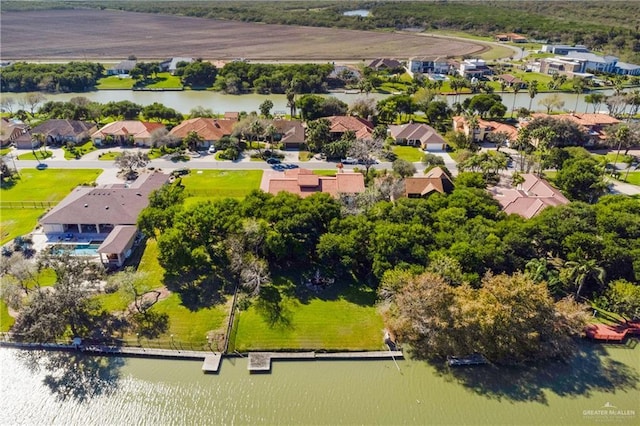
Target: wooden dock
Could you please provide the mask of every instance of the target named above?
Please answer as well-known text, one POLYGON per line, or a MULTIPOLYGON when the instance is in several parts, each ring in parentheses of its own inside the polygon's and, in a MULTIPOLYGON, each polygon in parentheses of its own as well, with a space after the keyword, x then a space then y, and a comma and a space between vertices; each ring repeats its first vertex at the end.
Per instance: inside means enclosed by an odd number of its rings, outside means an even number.
POLYGON ((249 362, 247 367, 250 372, 269 372, 271 369, 271 360, 350 360, 357 360, 368 359, 372 360, 391 359, 402 359, 403 355, 402 351, 369 351, 367 352, 343 352, 327 353, 305 352, 253 352, 248 355, 249 362))
POLYGON ((206 373, 218 373, 220 365, 222 358, 222 353, 214 353, 214 354, 206 356, 203 363, 202 370, 206 373))

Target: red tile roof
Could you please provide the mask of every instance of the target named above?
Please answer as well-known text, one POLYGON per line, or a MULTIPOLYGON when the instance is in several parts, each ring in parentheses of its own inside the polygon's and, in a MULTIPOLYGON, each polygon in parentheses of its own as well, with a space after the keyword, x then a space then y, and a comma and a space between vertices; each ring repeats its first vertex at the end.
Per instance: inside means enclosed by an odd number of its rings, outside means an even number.
POLYGON ((523 184, 517 189, 502 187, 494 187, 490 189, 491 194, 501 205, 504 212, 508 214, 517 214, 528 219, 537 215, 546 207, 568 204, 569 200, 547 182, 532 174, 522 174, 525 180, 523 184))
POLYGON ((171 130, 171 134, 180 138, 184 138, 191 132, 195 132, 206 141, 216 141, 222 138, 222 137, 231 135, 234 126, 237 122, 237 120, 229 119, 222 119, 204 118, 203 117, 186 120, 171 130))
POLYGON ((349 194, 363 192, 365 188, 364 183, 364 176, 360 173, 339 173, 335 176, 320 176, 313 174, 312 170, 302 169, 294 169, 285 171, 283 176, 269 179, 268 192, 274 195, 282 191, 284 191, 296 194, 304 198, 318 192, 322 192, 327 193, 335 197, 342 193, 349 194))
POLYGON ((449 193, 454 189, 454 185, 448 175, 439 167, 435 167, 422 177, 407 177, 405 180, 405 196, 425 196, 435 191, 442 194, 449 193))
POLYGON ((371 138, 374 127, 372 123, 362 118, 353 116, 331 116, 326 118, 330 123, 330 133, 344 133, 348 131, 353 131, 358 139, 364 139, 371 138))

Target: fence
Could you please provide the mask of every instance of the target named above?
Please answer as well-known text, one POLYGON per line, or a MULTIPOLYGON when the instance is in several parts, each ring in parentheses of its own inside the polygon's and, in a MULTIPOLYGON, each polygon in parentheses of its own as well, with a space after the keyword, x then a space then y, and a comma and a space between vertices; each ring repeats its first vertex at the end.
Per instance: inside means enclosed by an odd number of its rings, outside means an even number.
POLYGON ((0 201, 0 208, 5 209, 45 209, 50 208, 56 205, 56 202, 44 201, 0 201))

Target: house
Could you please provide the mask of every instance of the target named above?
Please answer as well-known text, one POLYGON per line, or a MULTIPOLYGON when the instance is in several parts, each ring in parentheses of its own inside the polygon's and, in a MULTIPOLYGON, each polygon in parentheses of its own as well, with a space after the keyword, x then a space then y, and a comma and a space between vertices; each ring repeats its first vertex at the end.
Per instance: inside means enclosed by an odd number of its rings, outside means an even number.
POLYGON ((526 86, 526 83, 522 80, 510 74, 504 74, 497 76, 497 80, 504 82, 507 87, 511 87, 516 86, 522 87, 526 86))
POLYGON ((480 77, 492 74, 492 70, 487 65, 485 60, 481 59, 465 59, 459 64, 458 74, 463 77, 467 78, 480 77))
POLYGON ((274 136, 274 142, 278 142, 282 144, 284 149, 300 149, 305 142, 305 128, 300 120, 294 120, 274 119, 272 125, 276 128, 277 132, 274 136))
POLYGON ((170 133, 178 138, 183 139, 191 132, 196 132, 203 140, 202 146, 198 147, 205 149, 224 137, 232 134, 233 128, 238 120, 226 119, 219 119, 199 117, 186 120, 171 130, 170 133))
POLYGON ((384 58, 376 58, 367 65, 367 67, 371 68, 377 71, 389 70, 393 70, 398 69, 403 67, 403 64, 399 61, 394 59, 384 58))
MULTIPOLYGON (((511 125, 495 121, 490 121, 482 119, 478 119, 477 126, 473 132, 474 140, 479 141, 485 141, 487 137, 490 133, 502 133, 506 135, 507 139, 506 143, 508 143, 516 140, 518 136, 518 129, 511 125)), ((463 116, 454 116, 452 120, 453 122, 453 128, 454 132, 461 132, 468 136, 471 136, 471 128, 469 127, 467 119, 463 116)))
POLYGON ((590 51, 586 46, 582 45, 568 46, 570 45, 543 45, 540 52, 547 53, 551 53, 557 55, 566 55, 570 53, 576 52, 585 53, 589 53, 590 51))
MULTIPOLYGON (((595 113, 573 113, 549 115, 544 113, 534 113, 531 118, 535 119, 540 117, 543 118, 547 117, 560 120, 568 120, 577 124, 585 130, 589 138, 585 145, 590 146, 601 144, 607 139, 606 130, 609 126, 620 123, 620 120, 607 114, 595 113)), ((526 122, 522 124, 526 126, 526 122)))
POLYGON ((13 141, 14 146, 18 149, 27 149, 31 150, 40 147, 40 142, 34 138, 30 130, 27 129, 17 136, 13 141))
POLYGON ((527 38, 519 34, 515 33, 508 33, 504 34, 499 34, 495 35, 495 40, 501 42, 525 43, 527 42, 527 38))
POLYGON ((600 56, 589 52, 571 52, 565 56, 568 59, 580 63, 580 68, 578 72, 583 73, 603 72, 606 73, 616 73, 616 66, 619 58, 609 55, 600 56))
POLYGON ((26 133, 28 133, 28 126, 22 122, 10 120, 6 118, 2 117, 0 120, 0 147, 4 147, 9 145, 21 136, 26 133))
POLYGON ((407 70, 412 77, 416 74, 449 74, 452 67, 451 63, 446 59, 438 57, 434 58, 418 57, 413 57, 409 59, 407 70))
POLYGON ((75 247, 78 242, 100 244, 97 251, 103 263, 120 267, 130 254, 138 233, 136 224, 139 213, 148 205, 149 194, 169 181, 169 176, 158 172, 141 174, 136 181, 129 185, 121 184, 104 185, 96 187, 79 186, 39 220, 48 241, 57 244, 68 244, 75 247))
POLYGON ((640 76, 640 65, 630 64, 632 63, 621 62, 617 62, 616 67, 616 74, 623 75, 627 75, 640 76))
POLYGON ((118 121, 107 124, 97 131, 92 134, 91 138, 96 146, 100 146, 106 144, 132 144, 137 146, 152 147, 151 135, 155 131, 166 128, 162 123, 143 122, 135 120, 127 120, 125 121, 118 121))
POLYGON ((94 123, 76 120, 62 119, 50 119, 32 129, 32 133, 45 135, 47 145, 60 145, 68 143, 78 144, 87 141, 90 137, 98 128, 94 123))
POLYGON ((234 120, 238 121, 240 118, 240 113, 238 112, 225 112, 223 118, 226 119, 230 120, 234 120))
POLYGON ((314 174, 311 170, 303 169, 290 169, 285 171, 282 177, 278 176, 270 179, 268 185, 268 192, 275 195, 283 191, 292 193, 304 198, 319 192, 327 193, 336 198, 342 195, 350 195, 364 192, 365 188, 364 181, 364 176, 360 173, 346 172, 338 173, 334 176, 321 176, 314 174))
POLYGON ((168 72, 174 75, 177 69, 178 64, 185 63, 190 63, 194 62, 194 59, 190 57, 175 57, 166 60, 160 63, 160 70, 163 72, 168 72))
POLYGON ((551 75, 558 74, 572 76, 580 73, 583 65, 578 61, 563 57, 562 58, 556 57, 554 58, 545 58, 540 60, 539 72, 545 74, 551 75))
POLYGON ((422 123, 408 123, 401 125, 390 125, 388 129, 389 135, 394 139, 395 143, 400 145, 419 146, 421 149, 429 151, 442 151, 447 149, 447 143, 443 137, 436 132, 432 127, 422 123))
POLYGON ((112 67, 107 70, 107 75, 128 75, 131 71, 136 66, 137 62, 136 60, 124 60, 112 67))
POLYGON ((362 118, 353 116, 331 116, 329 117, 325 117, 330 123, 330 132, 333 140, 337 140, 341 138, 343 134, 349 131, 353 131, 358 139, 371 139, 374 127, 371 122, 362 118))
POLYGON ((425 198, 435 192, 442 194, 447 194, 452 192, 454 188, 453 182, 443 169, 439 167, 435 167, 427 172, 425 176, 415 177, 409 177, 405 178, 405 196, 409 198, 425 198))
POLYGON ((552 187, 549 183, 533 174, 523 174, 524 182, 515 189, 511 188, 495 186, 489 189, 490 194, 500 203, 504 212, 508 214, 517 214, 525 218, 529 219, 535 216, 547 207, 568 204, 569 200, 560 193, 560 191, 552 187))

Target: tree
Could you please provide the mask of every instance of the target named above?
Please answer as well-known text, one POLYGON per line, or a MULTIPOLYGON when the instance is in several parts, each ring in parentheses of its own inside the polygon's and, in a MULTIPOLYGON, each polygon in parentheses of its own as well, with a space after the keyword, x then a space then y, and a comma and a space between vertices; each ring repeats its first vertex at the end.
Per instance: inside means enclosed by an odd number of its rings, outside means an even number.
POLYGON ((606 185, 602 179, 602 175, 598 170, 598 162, 592 158, 578 158, 565 161, 562 168, 558 171, 554 182, 570 199, 580 201, 591 203, 595 202, 606 190, 606 185))
POLYGON ((201 106, 197 106, 197 107, 192 108, 189 113, 189 117, 192 118, 202 117, 207 118, 211 118, 215 116, 214 112, 209 108, 205 108, 201 106))
POLYGON ((578 249, 572 260, 565 262, 561 271, 561 278, 564 283, 575 289, 576 298, 581 297, 585 284, 593 284, 604 285, 605 275, 604 269, 598 265, 596 260, 587 258, 581 249, 578 249))
POLYGON ((139 151, 126 151, 121 154, 115 159, 115 165, 120 168, 120 173, 124 174, 128 179, 134 179, 137 175, 137 169, 146 167, 149 161, 149 157, 146 153, 139 151))
POLYGON ((564 108, 564 102, 557 93, 555 93, 541 99, 537 104, 544 106, 546 109, 547 114, 550 114, 552 110, 558 110, 564 108))
POLYGON ((16 102, 14 98, 10 96, 4 96, 4 94, 0 100, 0 111, 8 113, 13 116, 13 106, 14 106, 16 102))
MULTIPOLYGON (((595 113, 600 110, 599 109, 600 106, 604 101, 606 97, 604 94, 595 92, 597 93, 590 93, 586 95, 584 99, 586 104, 592 104, 593 106, 593 112, 595 113)), ((585 107, 585 111, 586 113, 586 109, 585 107)))
POLYGON ((265 118, 271 118, 271 109, 272 109, 274 105, 272 101, 268 99, 265 100, 265 101, 260 104, 259 108, 261 115, 265 118))
POLYGON ((183 140, 183 144, 191 151, 197 151, 200 146, 204 143, 204 138, 200 136, 197 132, 192 131, 187 134, 183 140))
POLYGON ((427 153, 423 155, 422 162, 425 166, 425 172, 432 169, 433 168, 438 166, 442 167, 446 165, 445 164, 444 159, 440 156, 435 154, 427 153))
POLYGON ((33 115, 37 106, 44 102, 46 99, 42 93, 37 92, 35 93, 30 93, 26 95, 23 99, 21 103, 22 103, 29 108, 31 115, 33 115))
POLYGON ((573 111, 577 113, 577 107, 580 95, 584 92, 587 87, 587 84, 584 78, 580 77, 575 77, 572 82, 572 89, 576 94, 576 101, 575 106, 573 111))
POLYGON ((331 137, 330 132, 330 122, 326 119, 319 119, 308 123, 307 133, 306 140, 308 146, 310 150, 316 152, 320 152, 325 143, 329 142, 331 137))
POLYGON ((604 308, 620 315, 628 319, 635 319, 640 318, 640 286, 621 279, 610 283, 608 289, 604 295, 598 302, 604 308))
POLYGON ((154 120, 159 122, 163 121, 176 122, 180 122, 183 118, 182 114, 171 108, 169 108, 160 103, 154 102, 153 104, 143 107, 141 111, 143 117, 149 120, 154 120))
POLYGON ((608 137, 605 143, 611 148, 616 149, 616 156, 614 162, 616 164, 621 150, 624 149, 625 156, 630 148, 638 144, 638 135, 626 124, 621 123, 611 127, 608 131, 608 137))
POLYGON ((350 145, 348 151, 348 155, 358 160, 359 163, 365 166, 365 177, 368 173, 372 165, 376 164, 377 158, 379 156, 383 146, 383 141, 380 139, 367 138, 365 139, 355 139, 350 145))
POLYGON ((416 168, 414 164, 406 160, 402 159, 396 159, 392 164, 392 168, 394 172, 402 178, 413 176, 416 172, 416 168))
POLYGON ((528 88, 528 92, 530 99, 528 110, 531 111, 533 99, 535 98, 538 93, 538 82, 537 80, 533 80, 529 83, 528 88))
POLYGON ((518 92, 522 89, 522 87, 520 83, 516 83, 512 85, 512 89, 514 93, 513 101, 512 105, 511 114, 511 118, 513 118, 515 110, 515 104, 518 92))
POLYGON ((370 117, 373 117, 377 114, 375 100, 367 97, 368 98, 361 98, 357 99, 350 105, 349 110, 349 114, 363 118, 369 120, 370 117))
POLYGON ((218 71, 216 67, 212 64, 199 59, 190 63, 183 68, 182 81, 184 85, 194 87, 209 87, 214 83, 218 71))

